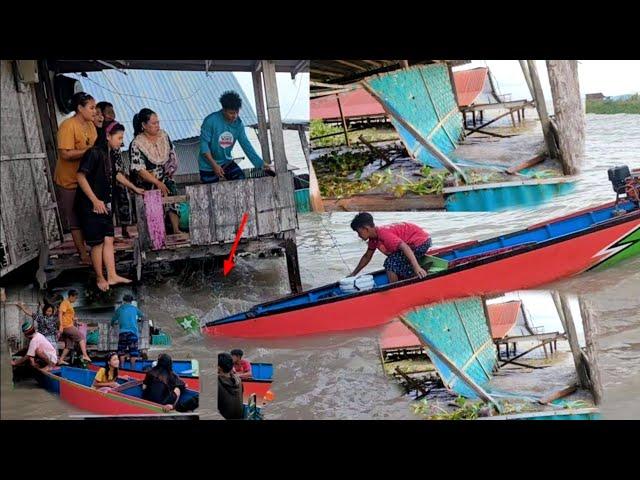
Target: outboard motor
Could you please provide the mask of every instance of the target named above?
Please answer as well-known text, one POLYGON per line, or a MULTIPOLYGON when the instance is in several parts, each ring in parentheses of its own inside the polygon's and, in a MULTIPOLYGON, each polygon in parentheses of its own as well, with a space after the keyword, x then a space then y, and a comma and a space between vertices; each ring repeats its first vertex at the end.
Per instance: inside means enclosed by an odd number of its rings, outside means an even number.
POLYGON ((616 206, 618 205, 621 195, 626 195, 627 198, 637 204, 640 204, 640 173, 631 172, 628 166, 624 165, 608 168, 608 177, 612 184, 613 189, 616 194, 616 206))

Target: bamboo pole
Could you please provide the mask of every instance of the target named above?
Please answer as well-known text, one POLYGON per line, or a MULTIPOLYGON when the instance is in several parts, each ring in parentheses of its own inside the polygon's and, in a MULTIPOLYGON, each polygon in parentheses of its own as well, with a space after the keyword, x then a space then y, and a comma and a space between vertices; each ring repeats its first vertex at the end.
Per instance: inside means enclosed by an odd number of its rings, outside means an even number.
POLYGON ((307 164, 309 172, 309 190, 311 207, 314 212, 320 213, 324 213, 324 207, 319 188, 318 182, 312 162, 310 159, 309 147, 303 125, 298 127, 298 131, 302 148, 307 164))
POLYGON ((265 164, 270 165, 271 163, 271 158, 269 146, 269 139, 263 92, 262 75, 261 71, 252 71, 252 76, 256 106, 256 110, 258 125, 258 135, 261 147, 262 155, 265 164))
POLYGON ((336 98, 339 110, 342 125, 343 131, 345 138, 345 143, 349 148, 350 144, 346 122, 343 112, 339 95, 336 95, 336 98))

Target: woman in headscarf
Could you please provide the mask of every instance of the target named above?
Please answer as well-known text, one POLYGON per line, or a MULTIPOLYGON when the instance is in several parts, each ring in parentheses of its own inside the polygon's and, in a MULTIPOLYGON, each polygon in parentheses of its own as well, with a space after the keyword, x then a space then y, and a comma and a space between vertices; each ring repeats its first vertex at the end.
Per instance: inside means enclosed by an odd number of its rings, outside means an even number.
POLYGON ((172 371, 172 360, 170 356, 166 354, 160 354, 156 365, 147 373, 143 382, 143 399, 162 405, 165 412, 175 410, 181 396, 186 389, 186 383, 172 371))
MULTIPOLYGON (((177 169, 178 165, 174 147, 167 133, 160 128, 160 124, 157 114, 148 108, 144 108, 133 117, 134 137, 129 150, 132 176, 136 185, 146 190, 157 189, 161 191, 163 196, 172 196, 177 195, 177 186, 173 180, 173 176, 177 169)), ((174 234, 182 233, 179 228, 179 217, 177 205, 173 204, 168 209, 168 215, 174 234)))

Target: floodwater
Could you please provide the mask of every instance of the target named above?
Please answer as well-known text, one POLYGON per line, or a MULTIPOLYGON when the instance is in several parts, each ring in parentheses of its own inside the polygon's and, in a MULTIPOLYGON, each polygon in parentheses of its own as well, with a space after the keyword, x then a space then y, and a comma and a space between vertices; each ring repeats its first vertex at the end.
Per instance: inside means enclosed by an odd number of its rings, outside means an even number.
MULTIPOLYGON (((274 299, 289 293, 284 258, 241 258, 229 277, 199 271, 141 288, 141 306, 152 319, 172 335, 173 343, 170 352, 175 358, 194 357, 200 360, 203 388, 200 411, 201 418, 220 419, 216 410, 215 393, 217 352, 234 348, 243 348, 249 360, 275 364, 274 401, 263 410, 267 419, 414 419, 409 399, 402 397, 399 387, 382 374, 377 339, 380 329, 362 330, 350 333, 281 340, 234 341, 204 338, 199 335, 183 333, 173 319, 181 314, 194 313, 204 320, 244 310, 256 303, 274 299)), ((614 199, 606 171, 611 166, 622 164, 640 167, 640 115, 587 115, 586 157, 582 177, 574 191, 538 208, 528 208, 496 213, 456 213, 436 212, 375 214, 376 221, 382 224, 401 220, 415 222, 431 232, 435 247, 471 239, 482 239, 614 199)), ((640 418, 640 257, 611 269, 558 282, 551 287, 585 295, 592 304, 599 331, 601 377, 605 390, 604 416, 610 418, 640 418)), ((306 214, 299 217, 298 243, 303 285, 308 288, 335 281, 345 276, 353 269, 366 247, 348 227, 354 213, 333 213, 325 215, 306 214)), ((12 388, 6 354, 2 356, 2 418, 66 418, 74 412, 45 392, 32 388, 12 388)), ((377 253, 368 269, 381 268, 383 257, 377 253)), ((288 161, 302 167, 305 159, 297 156, 288 161)))

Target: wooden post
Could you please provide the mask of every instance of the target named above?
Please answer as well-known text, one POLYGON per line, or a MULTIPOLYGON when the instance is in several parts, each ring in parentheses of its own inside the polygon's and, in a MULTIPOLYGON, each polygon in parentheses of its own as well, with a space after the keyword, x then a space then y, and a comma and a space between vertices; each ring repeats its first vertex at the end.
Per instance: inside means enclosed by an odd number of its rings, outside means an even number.
POLYGON ((409 68, 409 65, 408 60, 400 60, 400 64, 402 68, 409 68))
POLYGON ((579 298, 579 302, 585 337, 586 351, 586 356, 588 360, 587 366, 590 380, 591 390, 594 400, 595 405, 601 405, 603 393, 597 356, 597 344, 595 338, 597 334, 597 323, 593 321, 592 310, 589 304, 583 298, 579 298))
POLYGON ((547 60, 547 67, 555 113, 554 118, 557 128, 556 134, 558 142, 559 157, 563 167, 564 175, 575 175, 579 173, 585 149, 585 119, 580 94, 578 74, 578 65, 576 60, 547 60))
POLYGON ((365 89, 380 103, 384 110, 409 132, 418 142, 432 154, 452 173, 457 173, 466 184, 467 178, 463 171, 456 165, 442 152, 432 143, 421 135, 422 134, 412 125, 407 121, 365 81, 361 83, 365 89))
POLYGON ((564 327, 574 360, 580 386, 585 389, 590 389, 590 382, 588 372, 583 360, 581 351, 578 340, 573 317, 570 308, 569 297, 565 294, 560 294, 554 290, 553 295, 557 308, 560 303, 561 320, 564 318, 564 327))
POLYGON ((287 173, 287 162, 283 134, 282 123, 276 79, 275 64, 272 60, 262 60, 263 79, 265 88, 266 102, 274 161, 273 161, 276 173, 287 173))
POLYGON ((535 60, 527 60, 528 70, 533 91, 536 109, 537 109, 549 154, 553 158, 558 158, 558 150, 548 113, 542 88, 535 63, 535 60))
POLYGON ((269 139, 265 109, 265 105, 263 93, 262 75, 261 71, 253 71, 252 75, 258 125, 258 135, 261 147, 262 155, 265 164, 270 165, 271 163, 271 158, 269 146, 269 139))
POLYGON ((291 291, 293 294, 302 292, 302 287, 299 264, 298 260, 297 247, 295 241, 295 230, 291 231, 284 232, 285 243, 284 246, 287 265, 288 275, 291 291))
POLYGON ((336 95, 336 98, 338 106, 341 119, 341 122, 345 139, 346 144, 349 148, 350 142, 348 134, 348 131, 345 118, 343 112, 339 95, 336 95))
POLYGON ((309 147, 303 126, 299 126, 298 131, 302 148, 307 164, 309 172, 309 190, 311 207, 314 212, 320 213, 324 212, 324 208, 315 171, 311 159, 310 161, 309 147))
POLYGON ((528 66, 525 60, 519 60, 524 77, 531 95, 533 100, 535 101, 535 95, 534 90, 529 72, 528 66))

